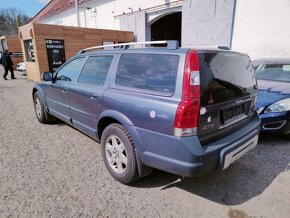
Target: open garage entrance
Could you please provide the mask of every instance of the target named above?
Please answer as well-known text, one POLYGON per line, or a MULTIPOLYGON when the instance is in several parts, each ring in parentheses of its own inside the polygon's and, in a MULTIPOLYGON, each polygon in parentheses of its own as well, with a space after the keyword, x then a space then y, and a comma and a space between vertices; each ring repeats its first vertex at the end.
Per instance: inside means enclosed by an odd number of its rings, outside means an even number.
POLYGON ((180 45, 181 43, 181 29, 182 17, 182 13, 180 12, 176 12, 171 14, 170 14, 163 17, 154 22, 151 26, 151 39, 152 41, 163 40, 178 40, 180 45))

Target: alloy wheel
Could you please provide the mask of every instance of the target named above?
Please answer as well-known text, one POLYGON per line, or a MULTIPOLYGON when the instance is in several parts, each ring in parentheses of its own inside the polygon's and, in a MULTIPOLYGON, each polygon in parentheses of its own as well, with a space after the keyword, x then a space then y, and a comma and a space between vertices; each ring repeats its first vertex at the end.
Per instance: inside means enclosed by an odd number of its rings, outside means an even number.
POLYGON ((42 109, 41 104, 39 98, 36 98, 35 101, 35 110, 38 117, 41 118, 42 114, 42 109))
POLYGON ((126 171, 128 161, 127 157, 127 153, 125 147, 123 143, 118 137, 114 135, 110 135, 107 139, 105 145, 105 149, 106 157, 110 167, 117 173, 120 174, 124 173, 125 169, 126 171))

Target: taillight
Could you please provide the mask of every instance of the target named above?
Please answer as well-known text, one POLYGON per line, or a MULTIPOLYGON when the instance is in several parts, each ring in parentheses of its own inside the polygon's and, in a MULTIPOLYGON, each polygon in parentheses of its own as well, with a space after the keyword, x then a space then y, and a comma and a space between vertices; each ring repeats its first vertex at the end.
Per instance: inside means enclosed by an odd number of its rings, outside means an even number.
POLYGON ((181 101, 178 106, 175 117, 174 126, 174 135, 179 137, 184 136, 196 135, 199 121, 200 103, 200 86, 199 65, 198 56, 197 52, 193 50, 189 50, 187 53, 185 63, 185 67, 183 79, 182 97, 181 101))

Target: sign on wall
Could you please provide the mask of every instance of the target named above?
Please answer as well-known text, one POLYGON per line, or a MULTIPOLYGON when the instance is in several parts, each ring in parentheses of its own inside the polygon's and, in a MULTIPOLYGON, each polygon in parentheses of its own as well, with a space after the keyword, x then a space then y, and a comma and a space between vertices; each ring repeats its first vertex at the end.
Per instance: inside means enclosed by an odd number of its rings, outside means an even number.
POLYGON ((45 40, 46 44, 47 55, 48 59, 49 71, 54 72, 59 67, 66 61, 65 53, 64 40, 52 39, 47 39, 45 40))
POLYGON ((23 53, 19 51, 13 51, 8 53, 12 56, 10 57, 22 57, 23 55, 23 53))

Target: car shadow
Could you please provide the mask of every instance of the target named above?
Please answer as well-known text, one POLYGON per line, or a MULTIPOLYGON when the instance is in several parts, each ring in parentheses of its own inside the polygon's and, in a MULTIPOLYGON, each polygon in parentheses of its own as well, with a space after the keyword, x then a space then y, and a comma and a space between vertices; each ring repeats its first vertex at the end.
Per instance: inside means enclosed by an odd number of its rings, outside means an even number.
POLYGON ((273 181, 281 172, 289 170, 290 156, 290 142, 275 136, 260 135, 259 143, 257 147, 232 165, 227 169, 223 171, 216 171, 200 177, 194 178, 181 178, 178 176, 157 170, 153 170, 152 174, 140 180, 133 184, 134 187, 143 188, 154 188, 158 187, 162 190, 173 188, 178 188, 196 195, 224 205, 237 205, 247 201, 261 194, 273 181))
POLYGON ((70 126, 68 124, 63 121, 56 118, 54 119, 56 120, 51 121, 45 125, 49 125, 64 126, 70 126))

